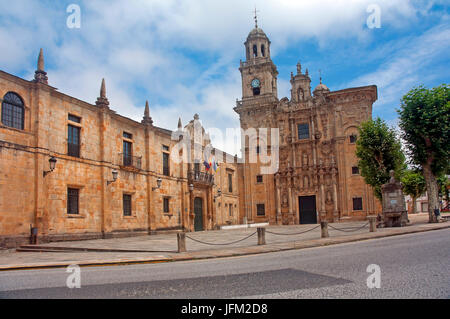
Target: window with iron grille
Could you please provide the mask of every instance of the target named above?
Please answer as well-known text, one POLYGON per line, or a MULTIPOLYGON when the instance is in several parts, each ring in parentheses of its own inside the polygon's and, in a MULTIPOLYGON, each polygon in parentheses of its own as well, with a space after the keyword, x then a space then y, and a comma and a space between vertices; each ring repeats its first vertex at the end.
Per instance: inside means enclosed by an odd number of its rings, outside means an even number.
POLYGON ((357 136, 356 135, 353 135, 349 136, 349 140, 351 144, 356 143, 357 139, 357 136))
POLYGON ((263 183, 263 176, 261 175, 257 175, 256 178, 256 182, 259 183, 263 183))
POLYGON ((310 138, 309 129, 309 124, 305 123, 298 125, 298 139, 302 140, 303 139, 308 139, 310 138))
POLYGON ((169 153, 163 153, 163 175, 168 176, 170 175, 169 164, 169 153))
POLYGON ((123 194, 123 212, 124 216, 132 216, 132 195, 127 194, 123 194))
POLYGON ((73 215, 79 214, 79 189, 69 188, 68 189, 67 209, 67 213, 70 214, 75 214, 73 215))
POLYGON ((228 174, 228 189, 229 193, 232 193, 233 192, 233 188, 232 184, 233 176, 232 174, 228 174))
POLYGON ((132 143, 127 141, 123 141, 123 166, 133 166, 132 157, 132 143))
POLYGON ((169 203, 169 197, 168 199, 167 197, 163 199, 163 209, 164 213, 168 213, 170 212, 169 203))
POLYGON ((2 104, 2 109, 1 120, 4 125, 10 127, 22 130, 24 129, 24 104, 21 98, 15 93, 9 92, 4 96, 2 104))
POLYGON ((70 125, 68 125, 68 155, 71 156, 76 157, 80 157, 80 135, 81 129, 78 127, 70 125))
POLYGON ((352 174, 356 175, 359 174, 359 167, 355 166, 353 167, 352 168, 352 174))
POLYGON ((362 198, 358 197, 359 198, 353 198, 353 209, 354 211, 358 211, 363 210, 362 203, 362 198))
POLYGON ((265 216, 265 204, 257 204, 257 216, 265 216))

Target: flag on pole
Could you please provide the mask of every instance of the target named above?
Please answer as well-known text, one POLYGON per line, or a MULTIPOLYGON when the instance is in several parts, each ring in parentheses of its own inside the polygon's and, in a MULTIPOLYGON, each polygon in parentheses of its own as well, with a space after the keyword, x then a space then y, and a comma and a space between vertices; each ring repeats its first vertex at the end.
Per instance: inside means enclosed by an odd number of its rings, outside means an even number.
POLYGON ((208 171, 210 169, 211 165, 205 160, 203 164, 204 164, 206 171, 208 171))
POLYGON ((215 173, 217 173, 219 166, 214 157, 213 158, 213 162, 212 167, 215 173))

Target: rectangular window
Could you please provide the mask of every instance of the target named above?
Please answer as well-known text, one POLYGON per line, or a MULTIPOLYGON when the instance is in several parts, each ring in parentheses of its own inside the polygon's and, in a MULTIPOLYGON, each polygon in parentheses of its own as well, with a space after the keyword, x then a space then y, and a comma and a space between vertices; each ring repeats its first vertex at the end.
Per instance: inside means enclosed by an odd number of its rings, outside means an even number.
POLYGON ((310 138, 309 131, 309 124, 305 123, 303 124, 299 124, 298 127, 298 139, 302 140, 303 139, 308 139, 310 138))
POLYGON ((169 198, 164 198, 163 201, 163 209, 164 213, 168 213, 170 212, 169 205, 169 198))
POLYGON ((69 114, 68 116, 68 120, 76 123, 81 123, 81 118, 77 116, 69 114))
POLYGON ((168 176, 170 175, 169 162, 169 153, 163 153, 163 175, 168 176))
POLYGON ((355 211, 359 211, 363 210, 362 202, 362 198, 358 197, 360 198, 353 198, 353 210, 355 211))
POLYGON ((230 203, 229 208, 229 216, 232 217, 233 215, 232 206, 230 203))
POLYGON ((256 178, 256 182, 259 183, 263 183, 263 176, 261 175, 257 175, 256 178))
POLYGON ((232 193, 233 191, 232 182, 233 176, 232 174, 228 174, 228 189, 229 193, 232 193))
POLYGON ((163 150, 164 151, 169 151, 170 150, 169 146, 164 145, 162 146, 163 150))
POLYGON ((352 168, 352 174, 354 175, 358 175, 359 173, 359 167, 355 166, 353 167, 352 168))
POLYGON ((265 204, 257 204, 257 216, 265 216, 265 204))
POLYGON ((80 135, 81 129, 78 127, 70 125, 68 125, 68 155, 74 157, 80 157, 80 135))
POLYGON ((132 143, 127 141, 123 141, 123 166, 132 166, 132 143))
POLYGON ((351 135, 349 138, 350 143, 356 143, 357 139, 357 136, 355 135, 351 135))
POLYGON ((68 188, 67 208, 67 212, 68 214, 72 214, 74 215, 79 214, 79 189, 68 188))
POLYGON ((123 132, 123 137, 128 139, 132 139, 133 135, 132 137, 132 134, 125 132, 123 132))
POLYGON ((132 195, 124 194, 123 195, 123 215, 126 216, 132 216, 132 195))

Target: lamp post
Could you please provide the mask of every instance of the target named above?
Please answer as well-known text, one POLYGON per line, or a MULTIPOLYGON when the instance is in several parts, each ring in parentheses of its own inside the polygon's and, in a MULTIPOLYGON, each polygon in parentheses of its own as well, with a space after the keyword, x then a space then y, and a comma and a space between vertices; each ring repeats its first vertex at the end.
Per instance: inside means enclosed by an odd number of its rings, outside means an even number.
POLYGON ((214 196, 214 203, 216 200, 216 198, 220 197, 222 194, 220 187, 217 192, 217 195, 214 196))
POLYGON ((43 177, 44 177, 54 171, 54 170, 56 166, 57 160, 56 158, 52 156, 49 160, 49 166, 50 170, 48 171, 44 171, 43 173, 43 177))
POLYGON ((153 186, 152 191, 154 191, 161 188, 162 183, 162 179, 160 178, 158 178, 157 181, 157 187, 154 187, 153 186))
POLYGON ((107 185, 111 185, 109 184, 116 182, 118 178, 118 171, 114 169, 112 172, 113 180, 109 181, 107 181, 107 185))

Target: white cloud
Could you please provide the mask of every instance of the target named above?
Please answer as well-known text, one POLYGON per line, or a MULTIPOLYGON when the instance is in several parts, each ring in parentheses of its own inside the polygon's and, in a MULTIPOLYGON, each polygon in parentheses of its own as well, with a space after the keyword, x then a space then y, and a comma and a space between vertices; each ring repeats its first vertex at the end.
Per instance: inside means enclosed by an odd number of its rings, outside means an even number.
MULTIPOLYGON (((255 3, 236 0, 222 1, 200 0, 114 0, 80 1, 82 23, 80 30, 68 29, 65 24, 67 15, 63 4, 50 1, 17 0, 0 3, 0 68, 12 73, 26 74, 28 78, 32 77, 39 48, 44 47, 50 84, 68 94, 91 103, 95 103, 102 77, 106 79, 108 96, 112 108, 121 114, 137 120, 141 119, 146 98, 150 101, 151 113, 156 125, 174 129, 181 114, 184 124, 199 112, 205 127, 239 127, 238 116, 234 113, 235 99, 242 95, 238 63, 244 52, 243 43, 253 25, 252 14, 255 3)), ((335 41, 370 41, 370 33, 366 31, 367 7, 374 0, 326 0, 320 1, 298 0, 257 0, 256 4, 259 11, 259 24, 273 41, 272 57, 302 40, 314 38, 323 48, 335 41)), ((377 0, 382 7, 382 25, 406 30, 417 22, 417 14, 428 15, 430 7, 419 2, 400 0, 377 0)), ((412 73, 400 82, 397 74, 401 68, 410 65, 410 61, 402 62, 400 56, 395 63, 387 64, 376 73, 357 79, 363 83, 382 82, 381 88, 387 91, 396 80, 397 85, 407 86, 411 80, 417 80, 412 73)), ((279 82, 279 97, 289 96, 290 83, 280 75, 279 82)), ((416 58, 427 57, 426 52, 416 58)))
MULTIPOLYGON (((414 86, 422 83, 431 81, 435 77, 442 76, 439 69, 442 67, 449 69, 448 62, 449 58, 448 54, 450 47, 450 25, 445 23, 432 29, 418 37, 410 37, 402 41, 403 47, 390 54, 388 59, 374 72, 362 76, 344 85, 344 87, 351 87, 370 84, 374 84, 378 85, 380 99, 375 106, 379 107, 387 107, 391 105, 398 108, 400 98, 414 86), (447 63, 439 64, 438 61, 447 61, 447 63)), ((380 52, 391 51, 387 48, 397 45, 394 43, 387 43, 384 47, 380 48, 380 52)), ((377 51, 373 55, 380 55, 377 51)))

